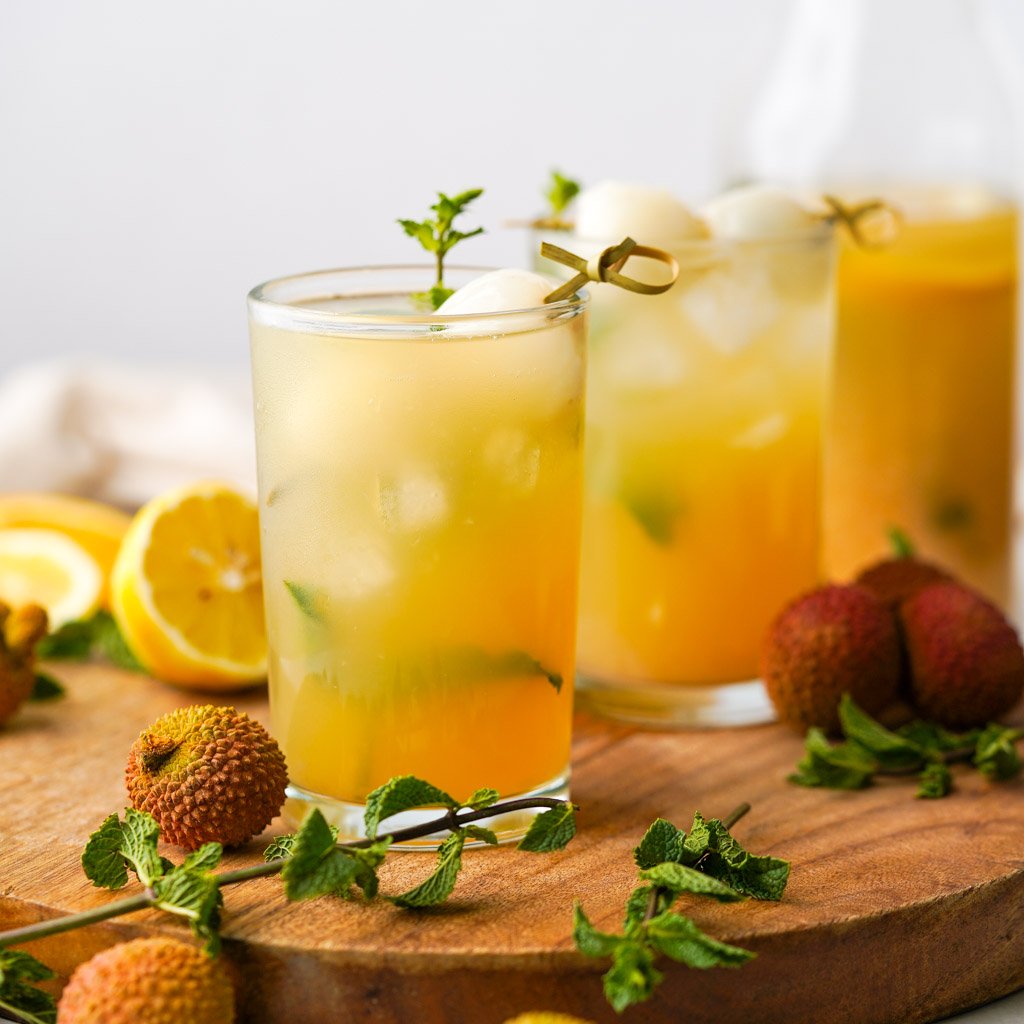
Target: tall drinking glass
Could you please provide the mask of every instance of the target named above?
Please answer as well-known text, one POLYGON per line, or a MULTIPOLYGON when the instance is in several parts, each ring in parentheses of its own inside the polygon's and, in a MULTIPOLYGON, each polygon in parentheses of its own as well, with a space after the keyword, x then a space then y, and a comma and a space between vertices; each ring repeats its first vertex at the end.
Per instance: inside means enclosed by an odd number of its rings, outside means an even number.
POLYGON ((680 266, 679 279, 668 293, 651 299, 605 288, 594 293, 590 342, 579 658, 582 695, 595 709, 617 717, 656 724, 705 725, 742 724, 772 718, 772 710, 758 678, 759 649, 768 623, 788 600, 819 582, 822 433, 833 331, 833 237, 824 225, 784 239, 728 242, 700 239, 670 247, 680 266))
MULTIPOLYGON (((573 693, 581 484, 586 299, 577 298, 533 309, 487 314, 437 315, 410 297, 431 279, 425 267, 341 269, 282 279, 258 287, 249 296, 272 727, 286 754, 291 778, 289 812, 294 819, 314 804, 348 837, 361 834, 365 796, 393 776, 413 773, 461 799, 485 785, 506 796, 567 794, 573 693)), ((520 835, 530 820, 512 816, 497 823, 501 836, 520 835)), ((445 273, 455 287, 480 273, 456 268, 445 273)), ((396 828, 435 813, 395 818, 396 828)))

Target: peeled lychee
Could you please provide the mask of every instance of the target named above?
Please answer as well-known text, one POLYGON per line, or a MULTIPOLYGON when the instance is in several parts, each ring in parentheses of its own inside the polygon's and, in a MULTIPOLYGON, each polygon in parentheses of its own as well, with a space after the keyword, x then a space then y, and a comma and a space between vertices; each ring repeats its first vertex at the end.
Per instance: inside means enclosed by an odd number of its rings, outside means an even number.
POLYGON ((234 995, 230 980, 220 963, 193 947, 171 938, 136 939, 103 950, 75 970, 61 996, 56 1024, 218 1024, 231 1024, 235 1019, 234 995))
POLYGON ((14 611, 6 604, 0 600, 0 725, 6 722, 32 693, 35 680, 35 645, 47 633, 48 625, 47 613, 40 605, 28 604, 14 611))
POLYGON ((933 583, 951 581, 951 575, 933 564, 919 560, 914 557, 900 557, 882 560, 861 571, 853 582, 872 591, 876 597, 895 611, 902 602, 924 587, 933 583))
POLYGON ((780 719, 802 729, 813 725, 834 733, 839 727, 838 706, 845 691, 869 714, 876 714, 896 700, 901 674, 901 655, 896 621, 891 611, 868 590, 856 585, 827 585, 798 598, 785 608, 770 626, 762 652, 761 674, 780 719))
POLYGON ((164 715, 140 735, 130 750, 125 778, 131 803, 136 810, 149 812, 158 821, 163 839, 191 851, 210 841, 227 846, 241 845, 264 830, 283 806, 287 781, 285 760, 276 742, 260 724, 232 707, 186 706, 164 715))
POLYGON ((964 729, 994 721, 1012 709, 1024 694, 1024 652, 1016 632, 997 607, 974 591, 954 582, 937 582, 920 589, 902 604, 900 614, 910 673, 911 699, 920 714, 949 728, 964 729))

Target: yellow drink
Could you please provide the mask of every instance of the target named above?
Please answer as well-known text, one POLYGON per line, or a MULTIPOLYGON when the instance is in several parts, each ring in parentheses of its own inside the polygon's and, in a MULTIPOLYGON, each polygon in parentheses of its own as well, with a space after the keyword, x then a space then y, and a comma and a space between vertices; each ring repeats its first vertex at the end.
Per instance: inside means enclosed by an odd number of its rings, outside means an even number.
POLYGON ((589 364, 586 473, 580 627, 580 673, 590 700, 608 713, 642 720, 688 722, 743 721, 771 714, 762 697, 746 708, 713 697, 714 685, 755 680, 763 632, 785 601, 818 582, 821 436, 832 333, 831 234, 825 228, 787 242, 695 242, 674 251, 681 265, 679 282, 665 295, 650 299, 602 289, 594 294, 589 364))
POLYGON ((922 556, 947 567, 1006 607, 1010 599, 1013 406, 1017 270, 1015 210, 993 204, 971 216, 944 210, 939 196, 917 195, 900 238, 885 250, 865 251, 848 246, 840 259, 836 387, 826 488, 826 561, 830 574, 845 579, 887 552, 886 530, 896 525, 907 533, 922 556))
MULTIPOLYGON (((354 832, 358 815, 342 813, 395 774, 416 774, 464 800, 476 788, 490 785, 506 795, 566 790, 571 726, 581 481, 581 430, 585 317, 579 302, 528 314, 449 317, 413 316, 408 296, 379 292, 348 300, 328 298, 338 290, 378 286, 337 273, 312 276, 301 307, 253 307, 252 342, 273 730, 286 754, 294 795, 328 807, 328 817, 354 832)), ((408 276, 408 289, 422 286, 422 273, 408 276)))

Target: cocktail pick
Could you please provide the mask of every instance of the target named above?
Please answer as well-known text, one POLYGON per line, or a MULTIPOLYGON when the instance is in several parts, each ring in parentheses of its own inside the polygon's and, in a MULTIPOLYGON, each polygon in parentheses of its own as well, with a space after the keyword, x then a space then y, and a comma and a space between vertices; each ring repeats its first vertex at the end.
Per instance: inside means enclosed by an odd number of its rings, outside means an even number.
POLYGON ((679 272, 678 262, 669 252, 653 247, 640 245, 631 238, 627 237, 616 245, 607 247, 589 260, 551 243, 541 242, 541 255, 578 273, 544 298, 545 303, 556 302, 569 297, 589 281, 608 283, 638 294, 653 295, 664 293, 676 282, 679 272), (663 263, 672 273, 669 281, 658 284, 652 284, 640 281, 622 274, 621 269, 631 256, 645 257, 663 263))
POLYGON ((903 218, 897 209, 882 199, 872 199, 854 204, 846 204, 836 196, 824 194, 821 199, 830 211, 823 219, 830 223, 845 227, 855 244, 864 249, 882 248, 894 242, 902 230, 903 218))

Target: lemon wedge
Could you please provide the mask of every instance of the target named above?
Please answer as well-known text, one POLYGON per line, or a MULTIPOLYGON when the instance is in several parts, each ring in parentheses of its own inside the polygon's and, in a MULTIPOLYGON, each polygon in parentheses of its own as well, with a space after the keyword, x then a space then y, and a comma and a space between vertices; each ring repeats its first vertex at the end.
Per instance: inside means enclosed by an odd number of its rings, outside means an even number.
POLYGON ((104 574, 94 558, 79 544, 56 530, 32 528, 0 529, 0 599, 14 608, 33 601, 47 609, 51 630, 70 620, 87 617, 98 607, 104 584, 104 574))
POLYGON ((111 577, 111 610, 127 644, 146 669, 160 679, 196 689, 223 689, 257 682, 266 676, 266 649, 257 510, 252 500, 226 483, 204 482, 179 488, 153 499, 137 513, 122 543, 111 577))
POLYGON ((109 598, 106 582, 123 538, 132 518, 120 509, 98 502, 69 495, 44 493, 10 493, 0 495, 0 529, 15 528, 39 528, 55 530, 66 535, 87 551, 100 567, 105 580, 100 602, 107 606, 109 598))

